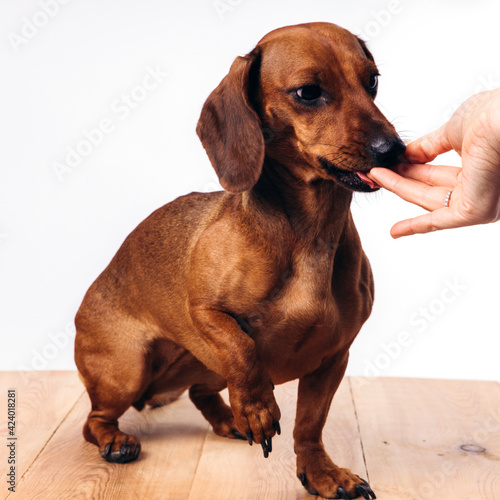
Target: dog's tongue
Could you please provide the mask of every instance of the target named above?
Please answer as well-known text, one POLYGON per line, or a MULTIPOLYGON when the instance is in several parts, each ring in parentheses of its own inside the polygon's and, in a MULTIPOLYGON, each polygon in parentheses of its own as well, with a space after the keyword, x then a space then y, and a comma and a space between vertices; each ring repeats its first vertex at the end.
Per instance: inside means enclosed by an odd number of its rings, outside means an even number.
POLYGON ((363 173, 359 171, 356 171, 356 173, 361 180, 367 184, 374 189, 382 187, 369 178, 363 173))

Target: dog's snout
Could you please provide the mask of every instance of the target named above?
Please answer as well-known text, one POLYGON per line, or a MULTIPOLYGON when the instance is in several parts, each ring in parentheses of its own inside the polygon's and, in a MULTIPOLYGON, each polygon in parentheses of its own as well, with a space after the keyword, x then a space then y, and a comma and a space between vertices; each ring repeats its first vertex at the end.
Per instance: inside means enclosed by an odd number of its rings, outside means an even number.
POLYGON ((389 168, 396 165, 405 151, 406 147, 403 141, 397 136, 392 137, 378 137, 371 142, 370 149, 372 154, 376 162, 379 166, 387 167, 389 168))

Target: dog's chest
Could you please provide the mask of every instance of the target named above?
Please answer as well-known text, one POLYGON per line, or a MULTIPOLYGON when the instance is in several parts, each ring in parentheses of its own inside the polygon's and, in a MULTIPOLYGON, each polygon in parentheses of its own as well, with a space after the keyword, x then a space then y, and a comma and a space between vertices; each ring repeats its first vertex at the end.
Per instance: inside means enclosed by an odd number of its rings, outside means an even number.
POLYGON ((308 326, 322 324, 332 316, 335 303, 332 293, 332 276, 333 258, 327 254, 322 256, 312 253, 309 254, 301 254, 295 259, 293 267, 283 281, 282 293, 278 297, 276 304, 276 319, 279 323, 283 321, 288 325, 292 324, 308 326))
POLYGON ((350 331, 345 331, 345 312, 335 298, 332 289, 333 255, 326 253, 299 254, 293 262, 293 266, 279 276, 277 283, 264 300, 255 302, 255 310, 248 316, 251 334, 255 339, 260 358, 277 383, 299 377, 317 368, 325 357, 341 349, 351 335, 350 331))
POLYGON ((252 329, 270 328, 274 329, 291 324, 311 324, 323 319, 329 308, 335 305, 331 290, 332 263, 333 259, 326 256, 319 257, 314 254, 301 254, 294 259, 292 264, 288 266, 277 275, 271 287, 265 291, 265 297, 255 297, 252 311, 247 315, 252 329))

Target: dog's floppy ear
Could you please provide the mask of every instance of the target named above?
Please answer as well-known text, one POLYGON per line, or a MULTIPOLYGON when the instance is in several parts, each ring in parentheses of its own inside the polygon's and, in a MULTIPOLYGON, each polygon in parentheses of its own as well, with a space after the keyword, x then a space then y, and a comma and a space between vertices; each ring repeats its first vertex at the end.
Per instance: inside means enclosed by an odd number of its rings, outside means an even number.
POLYGON ((218 176, 223 188, 231 192, 241 192, 249 189, 254 186, 260 176, 264 159, 264 151, 265 147, 261 123, 251 101, 257 90, 261 53, 258 47, 244 57, 238 57, 233 63, 228 74, 208 97, 202 109, 197 128, 197 133, 218 176))

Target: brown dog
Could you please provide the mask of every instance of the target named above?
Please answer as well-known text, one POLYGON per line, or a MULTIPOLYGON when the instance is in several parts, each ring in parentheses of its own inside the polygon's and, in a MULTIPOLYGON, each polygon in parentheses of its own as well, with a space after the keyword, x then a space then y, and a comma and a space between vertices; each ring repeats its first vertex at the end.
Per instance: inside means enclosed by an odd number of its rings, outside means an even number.
POLYGON ((261 443, 265 457, 271 450, 271 439, 279 430, 280 411, 273 395, 273 385, 300 378, 294 437, 298 476, 309 492, 331 498, 375 497, 366 481, 334 464, 324 450, 321 437, 330 404, 344 373, 351 344, 371 311, 373 298, 372 274, 349 211, 353 191, 373 191, 378 187, 364 175, 374 166, 394 167, 406 147, 373 102, 377 89, 377 66, 363 42, 344 29, 324 22, 279 28, 265 36, 251 53, 234 61, 229 73, 206 101, 196 130, 226 192, 190 193, 157 210, 131 233, 107 268, 91 286, 76 317, 76 361, 93 406, 84 428, 84 438, 97 445, 103 458, 114 463, 134 460, 140 452, 139 440, 118 430, 118 418, 132 405, 141 410, 156 394, 189 388, 190 397, 219 435, 261 443), (218 393, 227 386, 231 408, 225 404, 218 393))

